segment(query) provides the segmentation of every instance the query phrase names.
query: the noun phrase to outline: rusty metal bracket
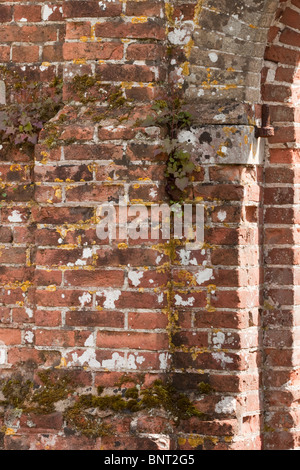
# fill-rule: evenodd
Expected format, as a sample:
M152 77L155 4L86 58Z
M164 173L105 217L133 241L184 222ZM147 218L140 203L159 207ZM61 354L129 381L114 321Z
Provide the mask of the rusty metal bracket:
M274 136L274 127L271 126L270 119L270 114L269 105L263 103L262 108L261 116L262 122L262 126L261 128L257 127L255 127L255 137L258 138L267 138L271 136Z

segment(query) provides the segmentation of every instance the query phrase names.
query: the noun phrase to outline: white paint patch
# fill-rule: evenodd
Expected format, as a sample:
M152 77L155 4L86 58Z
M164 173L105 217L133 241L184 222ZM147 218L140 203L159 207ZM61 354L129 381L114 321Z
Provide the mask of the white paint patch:
M84 248L83 251L82 257L86 259L92 257L93 254L93 250L90 248Z
M137 287L139 284L140 286L140 280L143 276L145 274L142 272L132 271L128 273L128 276L134 286Z
M218 61L218 56L215 52L211 52L209 55L209 59L214 63Z
M22 18L18 21L23 22L27 22L28 21L27 18Z
M85 266L86 264L86 260L84 260L78 259L75 263L76 266Z
M163 293L160 293L158 296L158 302L160 303L164 302L163 301L164 296Z
M116 352L112 354L112 358L111 359L103 360L102 363L102 367L110 370L114 370L127 369L136 370L137 368L136 362L140 363L144 362L145 358L142 356L138 356L137 358L132 354L129 355L127 359L125 357L118 355L120 354Z
M94 347L94 338L92 333L87 339L84 344L87 347Z
M151 188L150 192L149 190L149 195L154 198L157 196L157 191L153 188Z
M136 362L139 364L142 364L145 360L146 359L142 356L140 356L136 358Z
M213 278L213 269L209 268L207 268L203 270L198 272L199 273L195 274L196 282L197 280L198 285L200 285L205 282Z
M111 290L113 291L108 291L104 293L100 293L100 295L105 295L106 299L103 304L105 308L115 308L115 300L116 302L119 298L121 294L121 291L119 290Z
M52 10L48 5L46 5L42 7L41 16L43 21L47 21L51 15L55 10L58 7L54 7Z
M215 352L217 353L213 353L212 356L214 359L220 362L222 367L225 368L226 366L226 364L233 363L233 359L229 357L226 356L224 352Z
M181 264L184 265L189 265L189 264L193 265L197 265L197 261L196 258L190 259L191 253L192 252L184 249L182 249L179 251L179 255L181 260Z
M170 354L168 353L161 353L159 356L160 365L160 369L162 370L166 370L168 367L169 360L170 358Z
M158 255L160 256L157 256L156 260L156 264L159 264L163 258L163 255Z
M219 211L217 215L217 216L219 220L219 221L223 222L226 218L227 214L226 211Z
M91 301L92 297L90 293L88 292L84 293L83 294L80 298L79 296L79 299L81 307L84 307L85 304Z
M68 366L78 363L82 366L86 363L89 367L93 368L97 368L101 367L101 365L98 360L97 362L95 350L89 349L90 350L86 350L79 358L77 353L73 353L72 356L73 361L69 362Z
M13 210L11 215L9 217L8 215L8 220L13 223L23 222L22 221L22 215L18 212L20 211L14 210Z
M235 399L232 397L225 397L217 403L215 407L215 412L218 413L232 413L236 411L236 399Z
M136 357L132 354L129 354L128 359L127 357L127 362L125 359L126 368L132 369L135 370L137 369L136 361Z
M199 144L199 140L193 132L194 131L182 130L178 135L178 139L179 143L187 143L191 144L195 147Z
M189 33L186 30L182 29L176 29L176 27L173 31L169 32L168 36L168 40L169 40L171 44L178 45L184 45L188 43L190 41L191 37Z
M25 308L25 311L29 318L32 318L33 316L33 310L30 308Z
M32 331L26 331L24 337L25 341L29 343L33 343L33 341L34 335Z
M99 6L103 11L106 10L106 5L101 1L99 2L98 3Z
M184 301L180 295L176 294L175 297L175 304L181 306L193 306L195 299L194 297L190 297L188 300Z
M224 333L222 332L218 332L213 336L212 341L214 345L217 349L221 349L221 348L224 343L226 338Z
M0 365L6 364L7 360L7 354L6 347L4 346L0 346Z

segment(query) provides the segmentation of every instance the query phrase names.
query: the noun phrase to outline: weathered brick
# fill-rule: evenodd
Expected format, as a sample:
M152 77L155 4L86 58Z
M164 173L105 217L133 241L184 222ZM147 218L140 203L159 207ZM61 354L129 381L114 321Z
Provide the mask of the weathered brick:
M123 55L123 45L121 44L109 43L104 43L65 43L63 46L63 58L66 60L70 60L83 58L88 60L92 59L105 60L118 60L122 59Z

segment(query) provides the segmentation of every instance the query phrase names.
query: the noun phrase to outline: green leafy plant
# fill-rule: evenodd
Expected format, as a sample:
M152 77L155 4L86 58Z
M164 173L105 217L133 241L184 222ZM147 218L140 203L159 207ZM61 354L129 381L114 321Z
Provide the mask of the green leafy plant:
M143 126L158 126L166 130L166 135L162 145L162 150L167 153L168 157L165 175L167 179L166 190L172 202L180 202L184 197L185 191L190 181L190 176L196 167L191 160L190 154L183 143L179 143L178 136L181 131L190 128L192 124L192 115L188 112L182 109L184 102L180 97L178 91L171 90L166 98L155 101L152 107L154 115L148 116L143 122Z
M56 78L48 83L29 81L21 77L16 73L1 67L0 70L0 79L4 79L11 97L11 101L5 105L0 106L0 138L2 143L16 147L33 146L37 143L39 134L45 123L47 122L58 112L62 105L62 80Z

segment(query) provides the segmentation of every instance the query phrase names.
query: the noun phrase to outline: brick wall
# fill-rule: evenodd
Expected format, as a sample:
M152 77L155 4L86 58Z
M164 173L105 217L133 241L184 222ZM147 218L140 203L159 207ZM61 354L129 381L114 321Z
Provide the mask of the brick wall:
M42 130L35 148L9 148L4 141L0 150L1 167L0 348L2 399L7 402L0 415L2 448L7 449L275 449L298 448L297 258L297 185L299 101L299 0L275 1L227 2L216 0L164 3L160 1L101 2L73 0L61 2L0 2L0 57L7 104L32 100L32 94L10 84L12 73L18 73L21 83L42 82L46 86L56 77L63 79L63 102L60 110ZM194 167L185 196L186 202L205 205L205 243L197 250L190 251L183 241L120 238L113 240L100 240L96 232L100 202L124 200L132 204L143 203L150 212L152 203L169 203L170 197L165 173L169 158L163 146L167 129L145 117L155 114L151 106L157 99L164 99L169 94L186 98L181 110L192 114L192 125L179 131L176 138L190 154ZM257 128L262 127L262 104L269 104L274 137L257 139ZM150 406L139 409L138 403L127 404L138 393Z

